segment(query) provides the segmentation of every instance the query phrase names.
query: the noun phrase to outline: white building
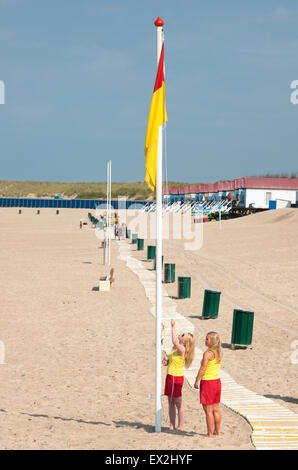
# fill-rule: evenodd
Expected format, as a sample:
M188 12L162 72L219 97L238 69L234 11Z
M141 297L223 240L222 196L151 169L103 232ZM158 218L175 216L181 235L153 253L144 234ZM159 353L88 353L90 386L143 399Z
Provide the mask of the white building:
M263 209L289 207L296 204L298 200L298 178L242 178L235 181L235 199L240 201L238 206L247 208L252 207L259 209Z

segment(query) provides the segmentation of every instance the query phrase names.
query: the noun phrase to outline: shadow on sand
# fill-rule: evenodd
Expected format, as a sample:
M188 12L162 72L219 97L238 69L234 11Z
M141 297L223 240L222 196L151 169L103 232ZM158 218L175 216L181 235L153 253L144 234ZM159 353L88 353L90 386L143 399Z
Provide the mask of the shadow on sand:
M111 426L111 424L106 423L99 421L89 421L81 419L72 418L68 418L57 416L52 416L45 414L31 413L19 412L18 414L25 416L28 416L32 418L41 418L58 420L65 421L71 421L76 422L81 424L102 425L107 426ZM8 413L5 409L0 409L0 412L4 413Z
M266 394L268 395L263 395L267 398L274 399L278 399L289 403L298 404L298 398L296 398L285 396L278 395Z
M81 419L69 418L62 417L58 416L51 416L44 414L38 414L26 413L20 412L20 414L28 416L35 418L42 418L58 420L65 421L71 421L83 424L100 425L111 426L111 424L109 424L99 421L89 421Z
M138 429L142 429L146 431L147 433L152 434L150 433L155 433L155 426L145 424L140 422L118 421L113 421L116 427L130 427ZM176 434L181 436L185 436L192 437L201 434L199 434L195 432L191 432L175 430L174 431L169 429L169 428L162 427L161 431L162 433L171 434L171 435Z

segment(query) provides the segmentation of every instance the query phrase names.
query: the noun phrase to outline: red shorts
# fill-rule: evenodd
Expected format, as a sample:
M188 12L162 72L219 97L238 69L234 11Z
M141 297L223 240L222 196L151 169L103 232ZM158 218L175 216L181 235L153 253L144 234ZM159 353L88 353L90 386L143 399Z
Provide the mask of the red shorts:
M167 374L166 378L164 394L170 397L181 397L182 395L182 388L184 380L184 376L174 376Z
M213 380L201 380L200 383L200 402L201 404L210 405L220 403L221 399L221 381L220 379L217 379Z

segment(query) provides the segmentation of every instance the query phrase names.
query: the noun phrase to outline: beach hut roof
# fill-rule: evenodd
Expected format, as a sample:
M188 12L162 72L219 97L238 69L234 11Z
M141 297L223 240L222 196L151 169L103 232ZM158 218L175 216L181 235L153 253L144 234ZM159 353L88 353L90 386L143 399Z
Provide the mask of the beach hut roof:
M206 192L208 192L213 193L218 191L218 185L216 183L212 183L207 185L207 189Z
M185 187L173 188L168 188L168 193L165 187L163 191L164 194L187 194L212 193L220 191L233 191L236 189L265 189L298 190L298 178L282 178L252 177L250 178L238 178L234 180L225 181L221 181L217 183L213 183L196 185L190 185Z
M169 188L169 193L174 195L178 194L178 188Z
M222 181L218 182L218 191L234 191L235 187L235 180L231 181Z
M254 177L252 178L240 178L235 180L235 189L243 188L248 189L269 189L294 190L298 190L298 178L268 178L264 177L262 178Z

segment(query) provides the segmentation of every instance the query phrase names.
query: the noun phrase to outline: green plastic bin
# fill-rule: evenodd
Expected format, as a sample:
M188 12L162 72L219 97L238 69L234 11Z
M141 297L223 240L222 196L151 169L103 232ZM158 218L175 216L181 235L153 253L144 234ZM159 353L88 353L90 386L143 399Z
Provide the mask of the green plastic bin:
M37 210L37 215L41 214L40 213L40 210Z
M211 318L217 318L218 314L220 299L221 292L209 290L205 290L204 295L204 300L203 305L202 316L204 319Z
M154 258L154 268L152 269L156 270L156 255ZM163 268L164 260L164 256L162 256L162 266Z
M59 215L59 210L56 210L56 214Z
M147 260L154 260L156 255L156 246L147 246Z
M129 239L130 239L131 235L131 230L130 230L126 228L126 238Z
M139 251L144 250L144 239L139 239L138 237L137 242L137 250Z
M22 210L19 210L18 213L21 214L22 214Z
M178 298L181 299L186 298L190 298L191 296L191 278L189 277L181 276L179 277L178 278Z
M138 239L138 234L132 234L132 244L136 244Z
M250 345L252 342L253 328L254 316L254 312L247 311L235 309L234 308L233 317L232 335L231 340L232 348L234 349L235 344L240 345Z
M175 264L170 264L168 263L164 265L164 282L167 283L171 283L175 282Z

